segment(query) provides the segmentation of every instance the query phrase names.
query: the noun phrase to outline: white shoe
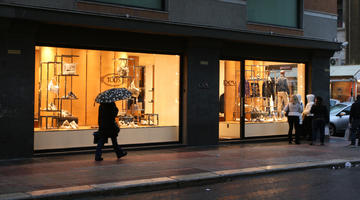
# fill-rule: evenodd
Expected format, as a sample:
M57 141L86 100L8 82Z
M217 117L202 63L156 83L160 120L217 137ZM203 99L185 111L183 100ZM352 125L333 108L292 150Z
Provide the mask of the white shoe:
M54 103L50 102L52 103L49 103L48 108L50 110L57 110L56 105L55 107Z
M71 127L70 122L69 124L68 120L65 120L61 126L60 128L66 129L70 129Z
M66 110L62 110L62 114L61 112L62 117L67 117L72 116L70 112Z
M75 121L71 121L73 122L70 122L70 126L74 129L78 129L78 126L76 122Z

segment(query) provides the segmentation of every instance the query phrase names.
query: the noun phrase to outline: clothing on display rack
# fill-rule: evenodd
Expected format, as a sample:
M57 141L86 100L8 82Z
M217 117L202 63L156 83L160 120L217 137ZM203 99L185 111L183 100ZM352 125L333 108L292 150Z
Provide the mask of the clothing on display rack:
M268 97L266 98L272 97L274 101L275 93L275 83L274 78L270 78L270 76L262 85L262 96L264 97Z
M250 96L250 85L248 81L246 79L245 81L245 96ZM240 84L239 86L239 92L240 90Z
M259 83L251 83L251 97L260 97Z

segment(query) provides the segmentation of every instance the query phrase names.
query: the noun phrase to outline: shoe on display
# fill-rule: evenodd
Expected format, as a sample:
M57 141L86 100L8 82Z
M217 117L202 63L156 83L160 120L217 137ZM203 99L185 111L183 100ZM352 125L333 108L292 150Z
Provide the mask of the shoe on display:
M72 128L69 122L67 121L69 120L65 120L61 126L60 128L67 129L68 129Z
M49 110L57 110L57 109L53 102L51 102L50 104L49 102L48 109Z
M67 94L66 98L77 99L76 95L71 91Z
M72 116L70 112L66 110L62 110L61 116L63 117L67 117Z
M70 126L74 129L78 129L78 126L76 122L75 121L71 121L70 124Z

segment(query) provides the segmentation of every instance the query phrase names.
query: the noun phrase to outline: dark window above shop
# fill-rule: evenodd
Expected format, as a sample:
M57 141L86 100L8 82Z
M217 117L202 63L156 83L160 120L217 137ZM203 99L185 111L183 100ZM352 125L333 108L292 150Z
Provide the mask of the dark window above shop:
M337 0L337 27L340 28L344 28L343 12L343 0Z
M248 22L256 23L273 25L280 26L295 28L299 28L299 16L300 2L303 1L295 0L248 0L247 3L247 16Z
M165 1L166 0L88 0L88 1L104 3L120 5L132 7L144 8L146 9L161 10L165 10L165 5L164 7Z

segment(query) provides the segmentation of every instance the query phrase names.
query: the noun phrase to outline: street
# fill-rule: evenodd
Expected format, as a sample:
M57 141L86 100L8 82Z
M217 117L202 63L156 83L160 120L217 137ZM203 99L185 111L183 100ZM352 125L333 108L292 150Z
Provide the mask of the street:
M135 194L105 197L105 196L90 198L80 198L75 200L96 200L100 199L105 200L139 200L137 199L146 200L174 199L179 200L209 200L214 199L218 200L269 199L284 199L288 200L295 199L308 199L325 200L333 199L350 200L359 199L360 171L360 167L354 167L352 168L333 169L325 168L313 169L298 171L271 174L258 176L244 177L231 181L209 185L166 190Z

